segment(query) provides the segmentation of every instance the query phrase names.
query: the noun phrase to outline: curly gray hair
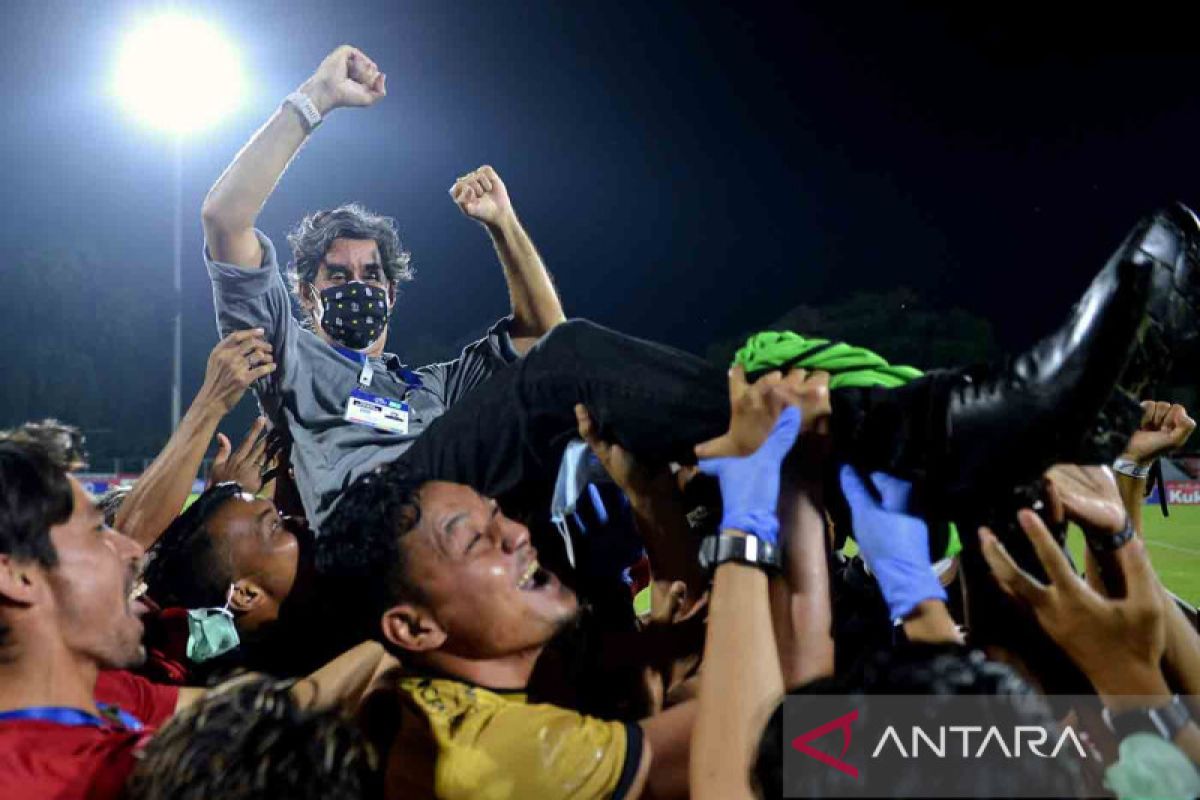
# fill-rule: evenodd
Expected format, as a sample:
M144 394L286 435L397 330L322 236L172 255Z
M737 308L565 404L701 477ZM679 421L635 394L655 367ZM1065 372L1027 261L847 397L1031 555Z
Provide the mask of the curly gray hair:
M316 279L321 262L333 241L338 238L367 239L375 241L379 249L383 268L389 285L411 280L415 272L410 265L411 254L402 247L394 219L373 213L357 203L350 203L331 210L323 210L308 215L287 235L294 257L288 269L288 278L293 291L299 296L302 283L313 283Z

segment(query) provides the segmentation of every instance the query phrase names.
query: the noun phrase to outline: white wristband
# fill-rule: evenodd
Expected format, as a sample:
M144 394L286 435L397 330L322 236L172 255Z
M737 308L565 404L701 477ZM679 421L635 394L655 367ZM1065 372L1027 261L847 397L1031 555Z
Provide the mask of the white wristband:
M1137 479L1147 479L1151 470L1151 466L1142 466L1130 459L1119 458L1112 464L1112 469L1116 472L1123 475Z
M284 103L290 105L298 112L306 129L306 133L310 134L322 121L321 115L310 97L302 92L294 91L285 98Z

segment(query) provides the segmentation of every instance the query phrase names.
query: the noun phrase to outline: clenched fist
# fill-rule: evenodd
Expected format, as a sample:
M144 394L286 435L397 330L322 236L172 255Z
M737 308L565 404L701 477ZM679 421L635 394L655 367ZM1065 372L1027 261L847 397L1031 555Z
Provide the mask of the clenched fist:
M1157 458L1178 449L1185 443L1197 426L1182 405L1158 401L1146 401L1142 403L1144 414L1140 429L1133 434L1127 446L1124 457L1147 466Z
M358 49L347 45L342 45L329 54L322 62L313 75L300 87L300 91L309 96L323 117L336 107L369 107L386 95L386 76L371 59Z
M449 191L452 198L465 215L486 225L499 225L507 215L512 215L512 207L505 185L495 170L491 166L485 165L457 179Z

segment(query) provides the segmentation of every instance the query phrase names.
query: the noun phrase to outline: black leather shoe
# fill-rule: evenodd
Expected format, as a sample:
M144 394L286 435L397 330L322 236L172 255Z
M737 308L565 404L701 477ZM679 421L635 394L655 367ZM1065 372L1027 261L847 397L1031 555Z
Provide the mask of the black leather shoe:
M1151 285L1145 320L1128 366L1120 382L1122 388L1137 397L1150 397L1179 364L1194 364L1200 354L1200 219L1183 204L1177 203L1148 219L1146 232L1140 237L1138 250L1130 256L1151 271Z
M1120 378L1144 380L1163 373L1155 363L1162 344L1195 336L1193 313L1182 309L1187 294L1174 288L1179 279L1195 276L1187 256L1200 240L1200 226L1188 210L1179 205L1140 222L1094 280L1064 325L1025 353L1001 365L963 373L961 382L951 389L948 403L946 449L932 476L952 508L1004 488L1034 479L1053 463L1064 460L1103 461L1115 457L1140 422L1141 411L1132 396L1116 391ZM1133 374L1126 369L1137 350L1140 364ZM1155 324L1143 327L1149 311L1155 315Z

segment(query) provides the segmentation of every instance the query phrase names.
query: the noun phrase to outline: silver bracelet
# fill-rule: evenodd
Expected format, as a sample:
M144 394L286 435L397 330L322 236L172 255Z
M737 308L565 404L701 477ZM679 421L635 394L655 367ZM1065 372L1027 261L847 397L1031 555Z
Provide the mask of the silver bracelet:
M1149 476L1152 466L1142 466L1130 459L1123 458L1119 458L1111 465L1114 472L1137 479L1145 479Z
M1125 524L1122 531L1114 535L1102 535L1089 533L1085 528L1084 536L1087 547L1095 554L1104 554L1113 552L1124 546L1137 535L1130 518L1126 516Z

